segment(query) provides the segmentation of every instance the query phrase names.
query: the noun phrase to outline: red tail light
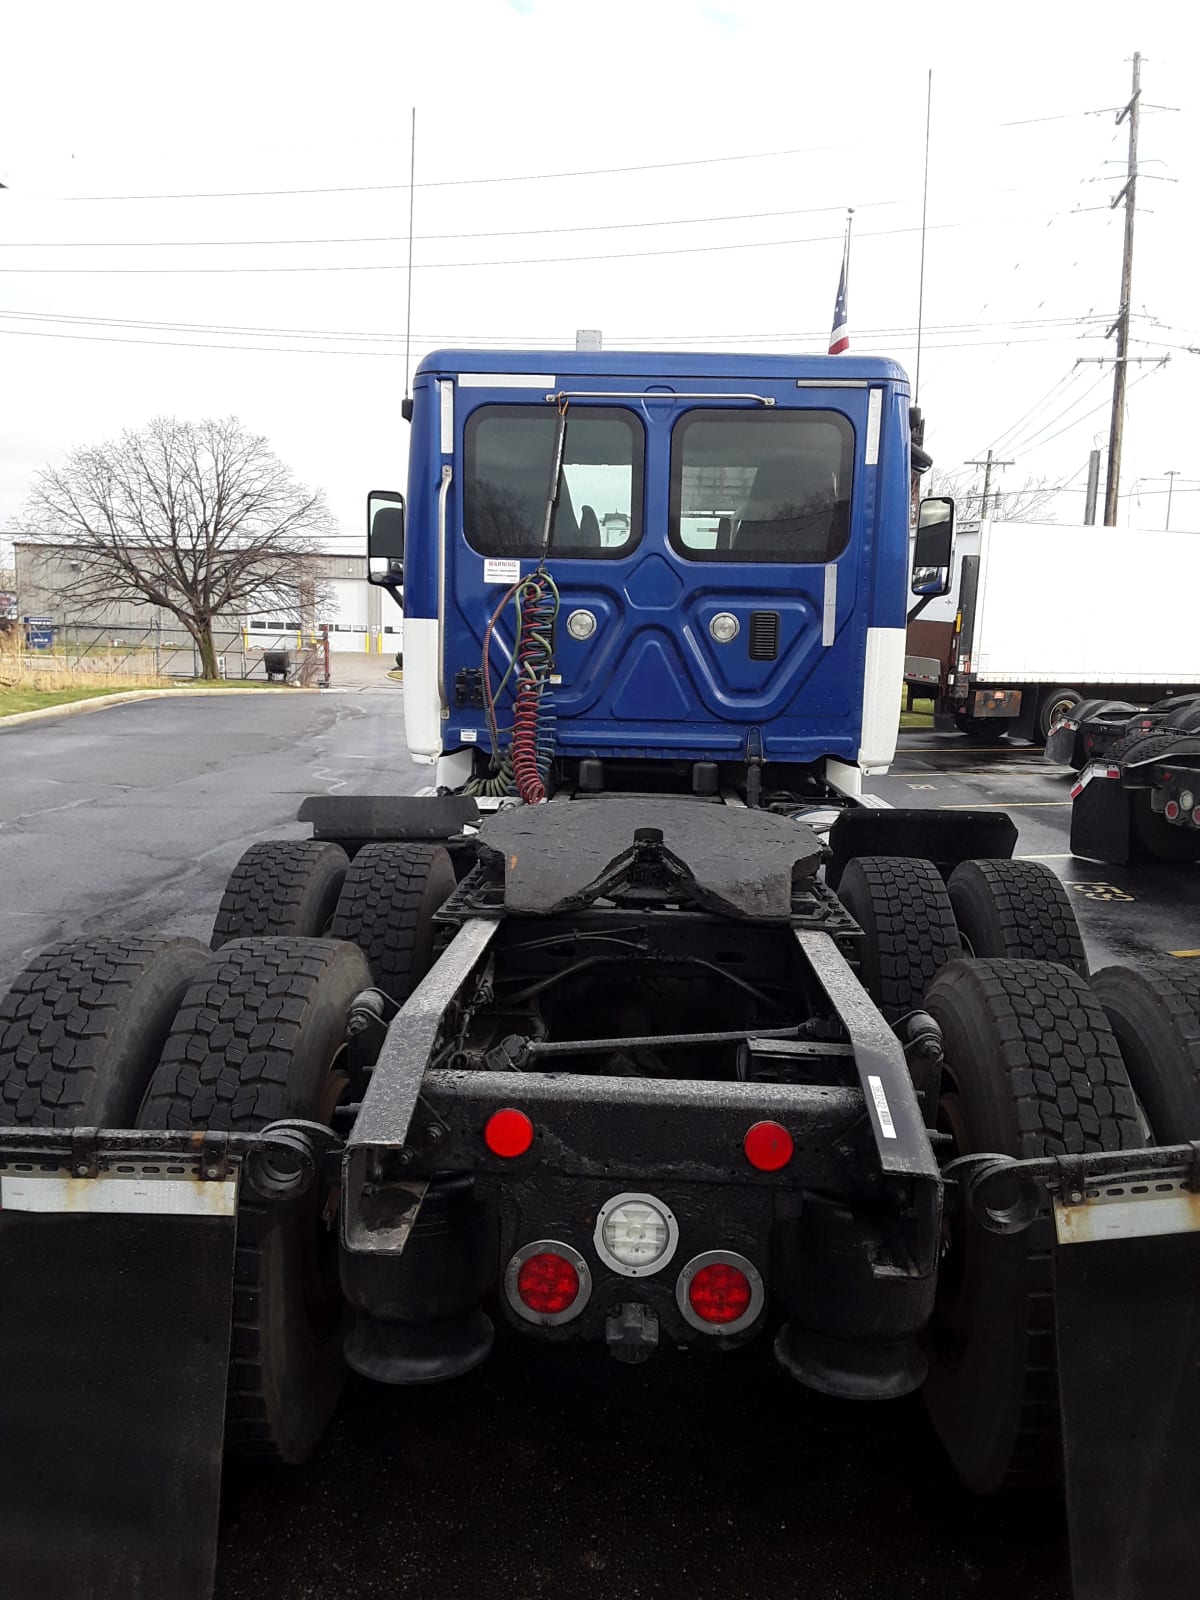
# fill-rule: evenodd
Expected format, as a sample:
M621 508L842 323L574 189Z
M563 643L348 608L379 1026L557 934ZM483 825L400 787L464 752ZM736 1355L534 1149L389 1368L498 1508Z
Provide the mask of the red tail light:
M709 1251L695 1257L682 1269L676 1287L676 1301L685 1320L698 1330L712 1334L738 1333L750 1327L760 1315L765 1299L763 1280L759 1272L747 1258L729 1251Z
M557 1315L570 1308L578 1297L580 1286L579 1276L574 1266L563 1256L549 1252L542 1252L531 1257L520 1267L517 1277L517 1291L522 1303L539 1315Z
M746 1274L735 1266L723 1263L713 1263L701 1269L692 1280L688 1292L689 1301L697 1316L706 1323L725 1324L739 1320L749 1308L751 1297L751 1286Z
M582 1255L570 1245L551 1239L541 1239L523 1246L512 1257L505 1272L504 1285L506 1296L514 1312L526 1321L543 1326L553 1326L570 1321L584 1310L591 1295L592 1279L588 1265Z

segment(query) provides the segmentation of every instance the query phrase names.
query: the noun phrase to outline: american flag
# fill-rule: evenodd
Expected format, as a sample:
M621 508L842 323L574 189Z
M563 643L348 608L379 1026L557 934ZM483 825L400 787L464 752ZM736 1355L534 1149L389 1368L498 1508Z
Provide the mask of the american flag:
M844 249L843 260L835 305L829 350L829 355L844 353L849 347L848 308L848 284L850 241L850 227L848 222Z

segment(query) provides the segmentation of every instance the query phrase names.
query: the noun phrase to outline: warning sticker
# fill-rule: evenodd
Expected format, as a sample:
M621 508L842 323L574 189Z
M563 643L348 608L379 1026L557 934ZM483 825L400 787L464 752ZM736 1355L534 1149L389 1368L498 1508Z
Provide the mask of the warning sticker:
M876 1109L883 1136L888 1139L895 1139L897 1135L884 1088L881 1080L878 1076L868 1075L867 1080Z
M478 739L478 734L476 729L461 729L460 737L463 743L477 743Z
M520 579L520 559L496 558L485 558L484 563L484 582L491 584L512 584Z

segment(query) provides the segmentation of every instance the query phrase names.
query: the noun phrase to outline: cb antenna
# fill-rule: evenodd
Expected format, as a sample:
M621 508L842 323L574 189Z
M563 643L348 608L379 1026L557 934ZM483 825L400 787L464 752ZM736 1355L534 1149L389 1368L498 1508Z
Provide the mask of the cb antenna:
M411 116L409 205L407 288L406 328L405 333L405 376L402 412L406 420L411 420L412 410L411 380L411 364L412 303L415 188L415 145L417 112L414 105Z
M928 188L932 89L932 69L929 68L927 80L927 110L926 121L920 257L918 312L914 405L919 402L923 323L923 305L924 293Z

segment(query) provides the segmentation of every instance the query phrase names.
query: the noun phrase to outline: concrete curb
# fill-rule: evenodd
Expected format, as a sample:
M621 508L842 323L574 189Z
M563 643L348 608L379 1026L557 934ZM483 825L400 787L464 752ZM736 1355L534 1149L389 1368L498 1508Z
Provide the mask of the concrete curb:
M235 697L296 692L318 694L321 690L296 686L289 689L265 686L261 688L176 688L123 691L26 711L0 716L0 728L84 713L138 701L166 698Z

